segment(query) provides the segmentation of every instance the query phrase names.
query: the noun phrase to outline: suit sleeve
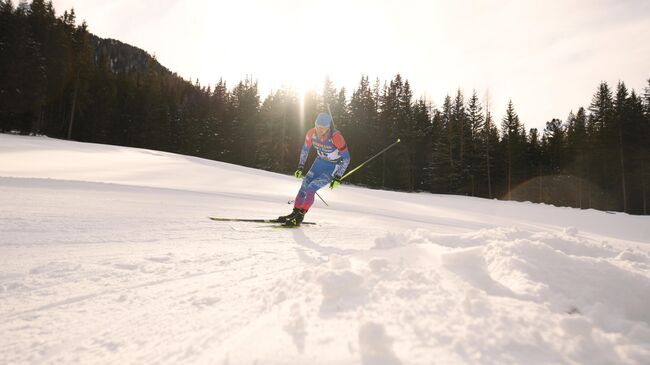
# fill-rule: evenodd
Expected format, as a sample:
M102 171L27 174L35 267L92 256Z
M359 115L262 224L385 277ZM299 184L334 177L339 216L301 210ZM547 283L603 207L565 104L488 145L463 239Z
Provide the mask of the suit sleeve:
M304 144L301 151L299 161L298 167L301 169L305 167L304 166L308 157L310 149L312 145L312 138L315 131L314 127L308 131L306 135Z
M344 174L350 162L350 154L345 141L342 134L337 131L332 137L332 141L338 150L342 158L340 162L337 165L333 172L333 177L342 177Z

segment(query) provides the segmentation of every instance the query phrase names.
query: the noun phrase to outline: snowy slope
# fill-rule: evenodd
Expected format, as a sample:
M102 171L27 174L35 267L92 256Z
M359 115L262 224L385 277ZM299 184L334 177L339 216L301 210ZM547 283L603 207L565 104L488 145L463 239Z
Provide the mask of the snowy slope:
M69 142L39 137L0 136L0 364L52 363L273 364L496 364L597 363L647 364L650 354L650 217L443 195L394 193L347 186L320 192L331 208L318 201L306 217L319 225L292 230L273 229L264 224L212 222L206 216L265 218L287 213L300 182L296 178L195 158L148 150Z

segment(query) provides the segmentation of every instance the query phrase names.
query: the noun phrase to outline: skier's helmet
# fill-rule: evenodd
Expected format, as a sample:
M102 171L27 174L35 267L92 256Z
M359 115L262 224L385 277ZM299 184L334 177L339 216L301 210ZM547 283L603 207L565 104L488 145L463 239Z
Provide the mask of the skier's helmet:
M330 128L332 123L332 118L329 114L325 113L320 113L317 117L315 121L315 125L318 127L326 128Z

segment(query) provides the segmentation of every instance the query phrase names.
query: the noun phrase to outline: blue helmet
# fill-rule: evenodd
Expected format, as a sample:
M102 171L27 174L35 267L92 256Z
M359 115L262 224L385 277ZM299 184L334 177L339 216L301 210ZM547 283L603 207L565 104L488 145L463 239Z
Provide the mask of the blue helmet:
M320 113L317 117L315 121L315 125L319 127L328 128L330 128L332 123L332 118L329 114L325 113Z

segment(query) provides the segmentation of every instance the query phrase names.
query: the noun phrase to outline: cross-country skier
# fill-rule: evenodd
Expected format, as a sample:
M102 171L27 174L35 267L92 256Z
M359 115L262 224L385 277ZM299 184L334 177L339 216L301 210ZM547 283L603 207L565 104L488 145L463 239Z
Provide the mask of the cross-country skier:
M317 191L328 184L333 189L340 185L341 178L350 162L350 155L345 141L341 132L335 129L332 118L328 113L320 113L315 120L315 127L309 130L306 135L305 142L301 151L297 171L293 174L297 178L305 178L295 199L293 212L289 215L278 217L278 221L286 226L299 226L302 222L305 215L312 205ZM303 176L303 170L312 146L316 149L318 155L307 174Z

